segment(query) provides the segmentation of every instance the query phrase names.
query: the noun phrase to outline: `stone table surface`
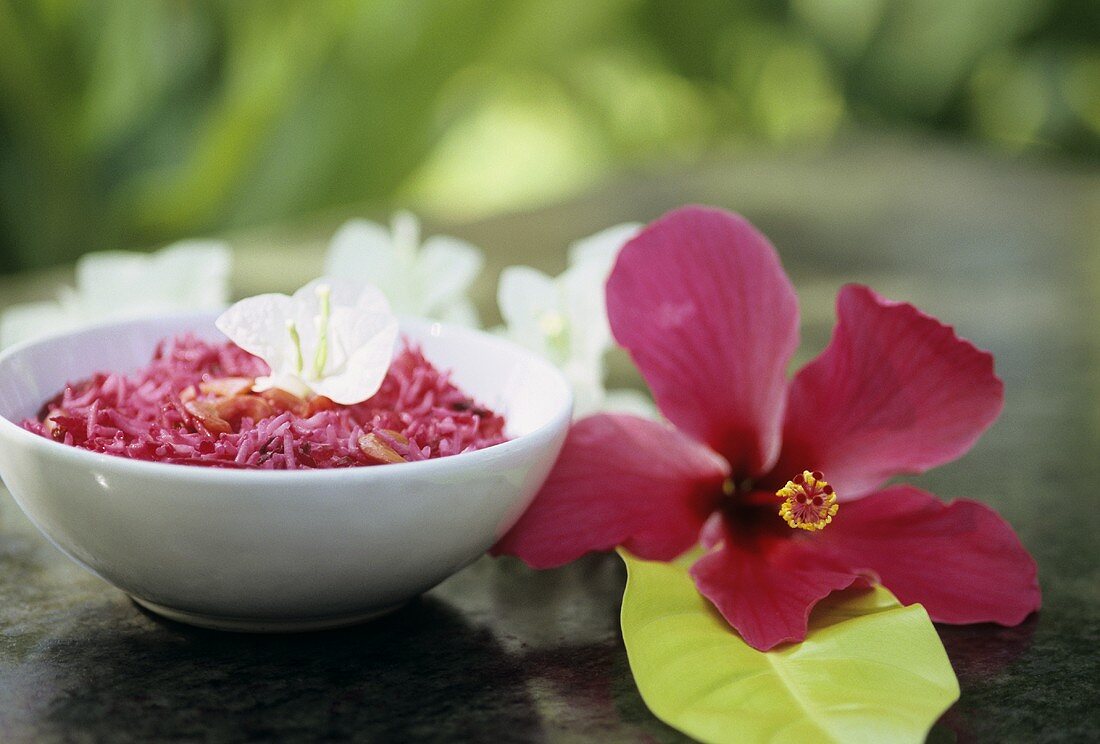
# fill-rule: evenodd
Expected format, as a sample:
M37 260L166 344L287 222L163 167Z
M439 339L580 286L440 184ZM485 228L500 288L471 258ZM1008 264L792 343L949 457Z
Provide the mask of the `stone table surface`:
M889 297L912 301L994 353L1008 392L1003 416L966 458L912 480L942 496L979 498L997 507L1038 560L1045 607L1019 627L939 627L963 694L931 731L930 741L1096 741L1100 739L1100 186L1096 171L1004 161L931 143L857 143L822 154L749 156L683 172L641 173L574 202L518 215L445 227L486 247L491 261L478 293L487 301L499 267L520 261L553 271L562 268L566 242L618 221L649 218L683 202L704 202L739 210L756 222L776 243L802 297L804 361L825 345L833 321L832 298L845 281L866 281ZM512 560L482 559L392 616L351 629L302 635L252 636L199 630L158 619L65 558L36 533L6 494L0 494L0 742L257 741L279 740L672 742L684 739L650 715L635 690L617 626L624 572L615 556L595 556L558 570L536 573ZM341 215L238 237L238 292L289 288L318 272L320 241ZM0 304L43 292L41 278L0 281ZM634 379L620 358L613 377L624 384Z

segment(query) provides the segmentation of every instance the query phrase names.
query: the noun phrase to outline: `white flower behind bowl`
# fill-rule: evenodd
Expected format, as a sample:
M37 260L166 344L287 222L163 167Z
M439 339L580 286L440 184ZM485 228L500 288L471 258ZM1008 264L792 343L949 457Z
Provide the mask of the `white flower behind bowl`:
M574 388L576 418L598 411L627 412L652 417L656 410L647 396L634 390L605 390L605 358L613 343L606 312L605 284L621 248L641 227L635 222L612 227L574 243L569 250L569 268L556 278L527 266L513 266L503 269L498 286L498 305L505 325L501 332L510 339L536 352L561 369Z
M432 236L421 242L419 221L413 214L404 211L394 214L389 229L371 221L359 219L345 223L330 242L325 261L325 275L369 281L383 291L395 313L440 320L477 328L479 323L476 310L468 295L469 289L484 265L483 252L466 241L448 236Z
M75 287L62 287L55 300L13 305L0 313L0 346L6 346L47 335L76 329L100 322L190 310L215 309L222 307L228 302L230 291L231 252L226 244L213 241L182 241L150 254L124 251L89 252L77 260L75 271Z

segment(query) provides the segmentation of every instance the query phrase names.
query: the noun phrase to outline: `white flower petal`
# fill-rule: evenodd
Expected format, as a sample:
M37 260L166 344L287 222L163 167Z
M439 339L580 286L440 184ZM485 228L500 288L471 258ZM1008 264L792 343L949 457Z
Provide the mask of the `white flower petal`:
M294 371L296 363L286 323L287 319L296 320L298 306L292 298L281 294L266 294L247 298L236 303L223 313L215 322L216 327L238 346L268 363L275 375Z
M412 312L404 306L409 302L407 276L413 267L399 260L395 253L391 234L385 227L366 220L353 220L344 224L338 231L329 246L325 262L325 275L369 282L383 290L393 306L400 312Z
M227 244L216 241L201 241L194 240L179 242L166 247L152 255L150 280L154 282L158 276L164 283L165 298L181 309L213 309L223 307L229 300L229 285L232 262L232 254Z
M297 374L289 373L280 373L256 378L252 389L255 393L275 389L281 389L303 399L309 397L313 391Z
M602 362L595 362L572 359L563 366L562 370L572 387L574 394L574 416L579 418L588 415L597 411L604 398L604 389L603 385L604 371Z
M104 251L81 256L76 263L76 291L74 299L78 298L88 313L100 316L118 313L128 308L139 308L143 310L156 302L157 287L145 282L149 257L139 253L120 251Z
M402 210L395 213L391 220L391 230L393 246L398 255L407 255L411 256L416 253L420 242L420 224L418 218L408 210Z
M220 242L188 241L171 245L152 254L118 251L109 251L87 254L78 260L76 266L76 292L86 313L101 318L132 316L189 309L211 309L223 306L228 301L228 283L231 260L229 249Z
M612 345L612 337L607 317L605 293L606 275L603 264L592 260L585 260L573 265L559 277L559 283L572 330L571 345L573 355L584 358L601 358Z
M399 326L383 294L371 285L341 277L320 277L301 288L291 297L274 294L249 298L235 304L218 319L216 325L240 347L264 359L272 367L272 376L257 380L256 391L277 387L301 396L311 391L329 397L339 404L354 404L370 398L379 388L391 363ZM294 329L296 340L291 335L290 328Z
M334 347L335 371L310 384L316 393L329 397L336 403L348 405L366 400L377 392L383 381L390 365L398 333L398 324L393 316L359 313L340 307L333 314L329 329L330 341Z
M621 249L643 226L639 223L624 223L604 230L574 243L570 248L570 267L560 278L575 332L573 338L574 353L580 356L601 357L614 345L606 313L606 281Z
M151 254L117 251L89 253L78 259L76 266L76 288L62 287L56 303L34 303L32 308L11 307L3 312L3 323L8 329L1 338L5 344L46 334L79 328L101 321L194 309L211 309L223 307L228 300L231 254L226 244L210 241L184 241Z
M552 324L560 324L562 333L568 333L568 318L563 307L558 287L554 279L535 269L524 266L510 266L502 271L498 285L498 307L512 339L561 365L566 361L554 335Z
M473 302L467 299L449 303L437 316L440 321L471 328L480 328L481 323L479 314Z
M509 326L537 322L538 317L545 311L561 311L559 292L554 279L540 271L526 266L508 266L501 273L498 286L498 303L502 317Z
M313 280L296 291L293 296L294 300L313 309L314 314L320 312L320 301L317 290L323 286L329 289L331 306L353 307L369 313L391 314L391 307L384 293L376 286L362 279L337 275L326 275Z
M431 237L421 247L419 222L413 214L404 211L394 214L389 229L365 220L354 220L341 227L330 244L325 263L326 274L369 281L381 289L396 312L423 317L460 319L476 324L477 316L465 307L469 302L466 292L485 262L480 250L461 240L444 236Z
M604 387L605 371L604 358L613 342L606 314L606 281L621 249L642 227L638 223L628 223L612 227L576 242L569 249L570 267L555 279L527 267L508 267L501 275L498 287L498 303L509 337L541 354L561 369L573 386L575 397L575 416L582 416L602 409L610 401ZM622 398L623 407L633 411L645 410L644 406L628 394L615 396L615 404Z
M311 281L296 291L292 298L294 308L291 317L299 336L304 358L303 373L308 375L313 372L316 352L320 340L319 325L323 313L319 291L323 287L328 290L330 310L333 315L341 308L353 308L361 313L389 317L391 313L387 300L378 289L362 281L341 277L325 276ZM340 349L328 346L326 369L335 363L342 363L344 358Z
M639 232L643 225L639 223L624 223L603 230L573 243L569 249L569 261L571 265L583 261L593 260L606 265L606 273L609 273L622 247Z
M6 347L14 344L48 335L78 328L86 322L82 315L52 301L14 304L5 309L0 317L0 347Z
M417 277L421 286L422 306L426 315L432 316L445 310L449 304L462 301L473 282L484 266L484 258L480 250L465 241L447 236L433 236L424 243L419 254Z
M661 419L659 412L650 396L640 391L632 389L619 389L606 392L598 410L615 413L626 413L654 420Z

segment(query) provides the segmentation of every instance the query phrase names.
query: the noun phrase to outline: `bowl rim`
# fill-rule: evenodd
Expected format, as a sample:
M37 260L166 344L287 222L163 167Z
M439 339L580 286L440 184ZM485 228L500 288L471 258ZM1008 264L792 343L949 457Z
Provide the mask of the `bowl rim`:
M444 472L457 466L475 467L527 447L531 440L546 437L561 427L568 428L572 417L574 391L563 373L543 357L511 340L482 330L447 322L398 314L399 328L415 327L430 335L444 333L471 336L506 348L542 368L559 381L564 395L562 404L544 423L532 430L501 443L478 450L437 458L395 464L338 468L281 470L208 467L134 459L96 452L54 441L29 431L5 416L0 414L0 437L13 440L41 452L47 457L67 458L75 465L84 465L89 469L109 467L121 473L167 476L174 475L204 481L263 483L269 481L285 485L294 481L351 478L367 480L387 480L413 474L428 475L433 470ZM127 326L193 321L197 324L211 322L219 313L207 310L158 314L99 322L18 343L0 352L0 365L38 346Z

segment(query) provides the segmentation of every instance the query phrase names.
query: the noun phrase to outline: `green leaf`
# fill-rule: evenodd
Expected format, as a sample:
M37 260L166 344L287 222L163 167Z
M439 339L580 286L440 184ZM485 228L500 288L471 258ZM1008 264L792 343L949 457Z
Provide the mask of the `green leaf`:
M786 644L769 652L759 652L746 644L697 590L688 572L690 560L665 563L644 561L620 551L629 571L621 618L623 636L635 681L646 704L660 720L704 742L921 742L941 713L959 697L959 687L945 651L924 609L919 605L904 607L884 588L836 593L819 604L811 617L809 636L800 644Z

